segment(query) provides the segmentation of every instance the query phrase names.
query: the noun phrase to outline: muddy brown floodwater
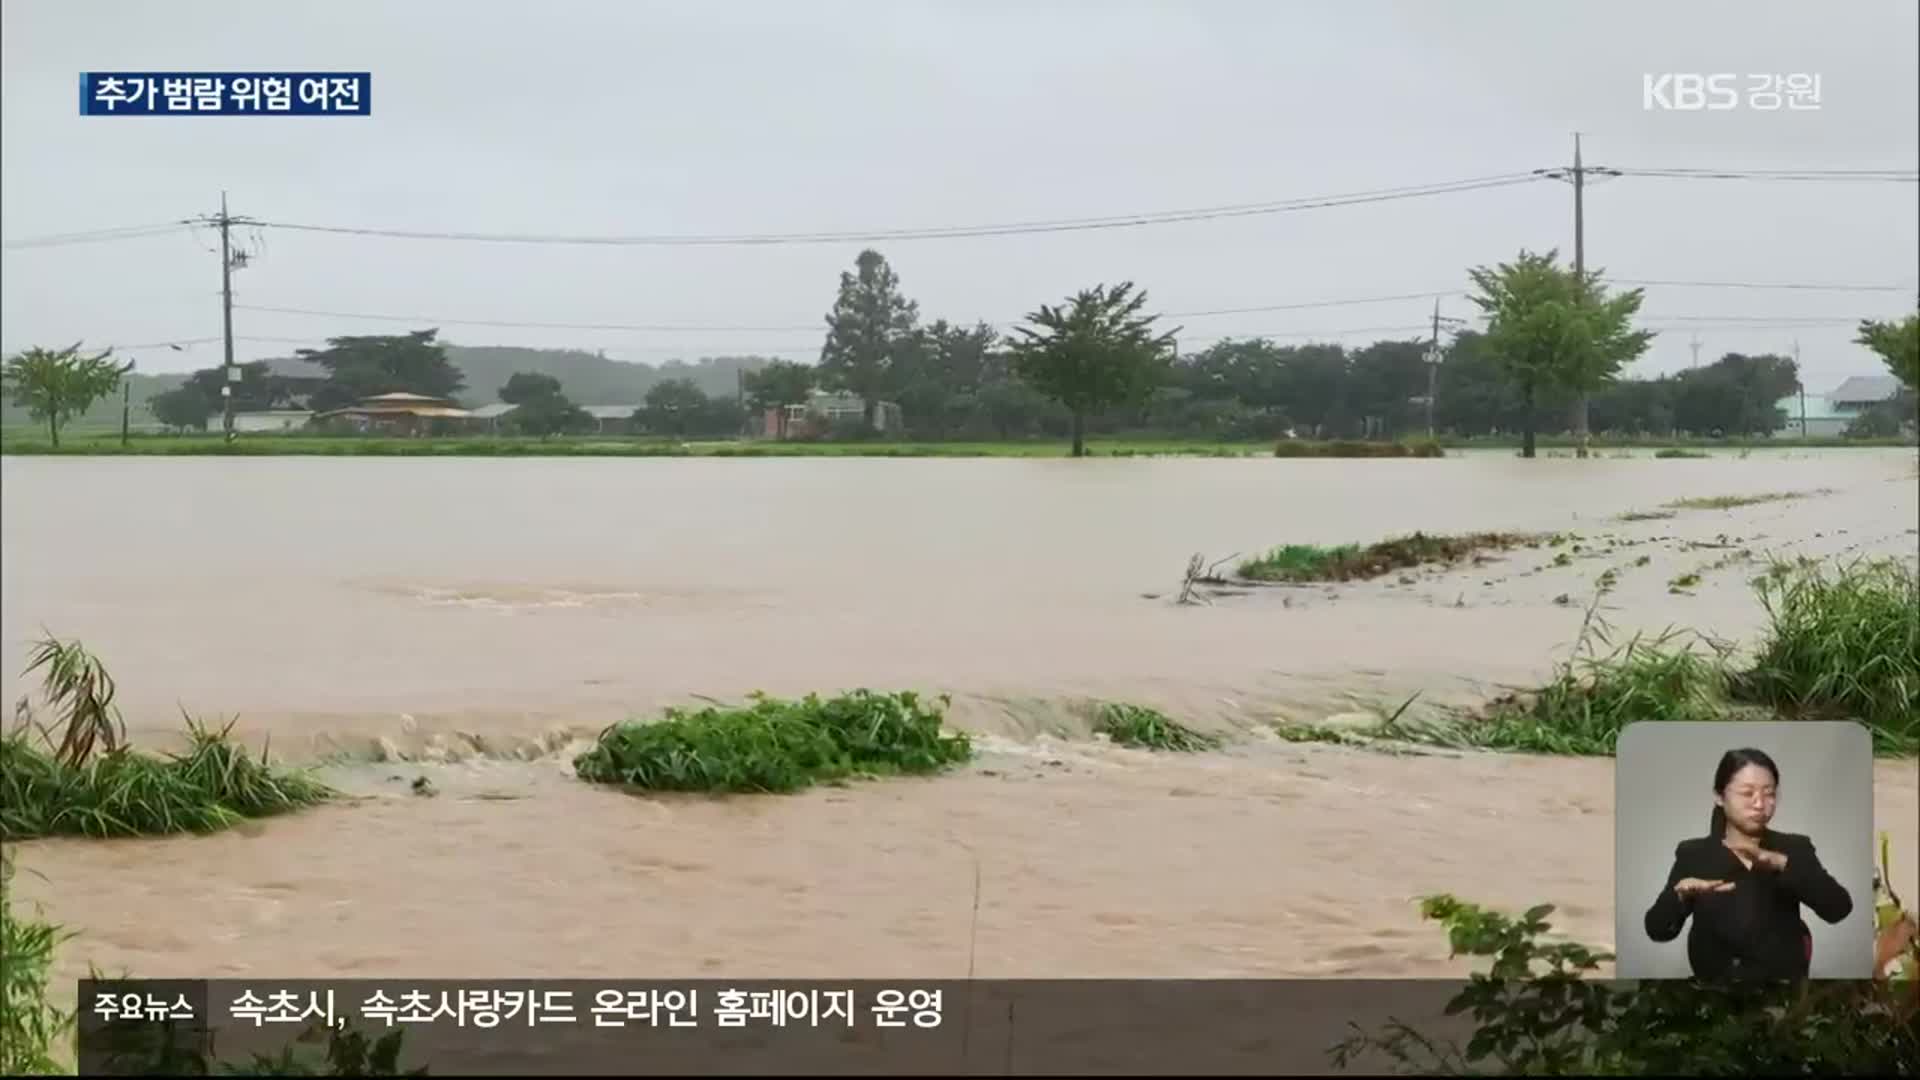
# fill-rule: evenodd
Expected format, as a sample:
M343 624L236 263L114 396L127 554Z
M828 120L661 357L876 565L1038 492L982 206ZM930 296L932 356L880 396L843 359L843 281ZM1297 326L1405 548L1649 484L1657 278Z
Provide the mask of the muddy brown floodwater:
M323 767L355 800L213 836L20 844L19 891L80 934L63 952L64 977L94 966L152 976L965 976L1424 976L1468 971L1410 901L1435 890L1510 908L1552 901L1569 936L1603 946L1613 939L1611 761L1449 753L1407 757L1278 741L1270 727L1404 701L1463 703L1540 678L1566 653L1600 573L1618 571L1604 614L1621 633L1682 625L1740 641L1762 616L1747 583L1765 556L1915 555L1915 455L1897 451L1762 452L1744 459L1533 461L1489 453L1432 461L4 459L4 648L11 678L40 628L86 641L113 669L135 737L162 744L184 707ZM571 780L570 754L603 723L675 702L858 687L953 693L953 722L980 735L980 759L956 774L749 799L634 798ZM1521 550L1487 564L1332 588L1268 589L1191 608L1172 604L1187 557L1249 554L1278 543L1366 541L1415 530L1543 529L1579 533L1580 551ZM1091 741L1069 704L1088 697L1142 701L1236 738L1226 751L1172 758ZM1876 815L1895 836L1900 892L1916 896L1916 768L1910 760L1877 766ZM1685 497L1775 492L1806 497L1627 523L1617 516ZM1692 571L1700 584L1675 595L1668 582ZM423 774L441 793L409 794Z

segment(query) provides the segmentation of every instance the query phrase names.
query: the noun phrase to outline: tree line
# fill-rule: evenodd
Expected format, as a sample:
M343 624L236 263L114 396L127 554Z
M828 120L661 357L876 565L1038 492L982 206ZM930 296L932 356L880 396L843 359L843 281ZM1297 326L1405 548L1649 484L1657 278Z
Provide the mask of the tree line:
M752 427L754 415L805 403L817 389L846 393L862 402L862 419L826 434L837 437L872 436L884 402L896 405L910 439L1067 437L1079 455L1087 435L1125 431L1211 439L1398 438L1427 432L1448 436L1519 435L1530 457L1539 431L1591 434L1648 436L1765 436L1789 419L1776 404L1801 388L1796 364L1784 356L1729 353L1705 367L1647 379L1622 374L1649 346L1654 332L1634 326L1643 293L1608 289L1599 271L1575 272L1550 251L1468 271L1486 327L1452 333L1447 340L1382 340L1355 349L1332 343L1285 345L1263 338L1222 340L1191 354L1177 349L1180 328L1164 328L1133 282L1094 286L1053 305L1042 304L1008 335L987 324L925 323L884 256L869 248L841 276L816 365L770 359L744 372L737 395L710 395L688 378L653 384L627 429L679 437L733 437ZM454 399L464 380L431 329L391 336L340 337L297 356L313 365L312 375L277 375L266 361L238 366L233 380L219 368L202 370L150 403L156 418L172 427L202 428L223 409L223 385L239 412L303 404L320 412L393 390ZM1856 341L1878 354L1907 387L1906 394L1856 422L1854 435L1896 434L1914 415L1914 389L1920 375L1920 315L1896 321L1862 321ZM498 392L514 408L507 426L529 434L554 435L595 425L552 376L522 371ZM76 393L108 385L103 353L64 391L10 359L6 368L18 402L56 415Z

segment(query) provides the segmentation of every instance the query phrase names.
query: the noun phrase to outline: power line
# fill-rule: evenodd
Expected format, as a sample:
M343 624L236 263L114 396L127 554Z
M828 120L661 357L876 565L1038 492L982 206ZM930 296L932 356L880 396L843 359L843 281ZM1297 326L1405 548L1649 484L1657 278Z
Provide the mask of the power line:
M825 324L741 326L553 322L452 318L434 316L340 311L244 304L235 304L237 310L320 317L410 323L421 325L466 325L537 329L605 330L653 332L786 332L824 330Z
M1850 325L1859 321L1859 317L1845 317L1826 313L1801 316L1775 313L1768 315L1644 315L1641 321L1694 322L1713 322L1734 324L1752 322L1768 323L1791 322L1806 322L1845 323Z
M1831 182L1874 183L1879 182L1912 183L1920 180L1920 172L1820 171L1690 170L1613 169L1612 174L1621 176L1662 179L1735 180L1763 182Z
M966 238L1123 228L1281 213L1391 201L1533 183L1543 178L1529 172L1346 194L1208 208L1102 217L966 226L809 233L713 235L663 235L601 236L538 234L511 234L370 228L277 221L257 221L261 227L323 233L394 238L525 244L619 246L681 246L764 245Z
M169 234L186 228L182 222L171 222L137 226L129 226L45 235L7 243L3 246L9 250L60 246L121 240L139 239Z
M585 323L460 318L426 315L359 312L260 305L235 304L234 309L304 316L409 323L420 325L470 325L509 328L708 333L715 332L788 332L822 330L825 324L744 325ZM1161 312L1162 318L1192 318L1370 304L1465 295L1462 290L1434 291L1190 311ZM997 327L1011 326L1012 322L987 323Z
M1773 283L1610 278L1607 283L1641 286L1735 288L1739 289L1859 292L1912 292L1912 287L1908 285L1867 285L1855 284Z
M1777 175L1854 177L1859 176L1894 176L1909 177L1920 174L1920 170L1908 168L1880 169L1835 169L1813 168L1769 169L1712 169L1693 167L1649 167L1644 169L1626 168L1617 170L1627 173L1650 174L1691 174L1773 176Z

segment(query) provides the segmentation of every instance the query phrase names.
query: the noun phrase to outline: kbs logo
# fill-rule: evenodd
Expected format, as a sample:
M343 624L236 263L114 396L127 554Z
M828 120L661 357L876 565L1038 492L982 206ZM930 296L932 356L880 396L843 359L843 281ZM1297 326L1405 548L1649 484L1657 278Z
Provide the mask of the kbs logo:
M1643 109L1647 111L1727 111L1737 109L1743 101L1736 85L1741 76L1731 73L1662 73L1643 75ZM1799 75L1749 74L1745 101L1748 108L1760 111L1776 111L1784 106L1791 110L1818 110L1820 106L1821 75Z
M1693 73L1643 74L1643 109L1669 111L1723 111L1738 108L1740 97L1734 86L1738 76L1730 73L1703 74Z

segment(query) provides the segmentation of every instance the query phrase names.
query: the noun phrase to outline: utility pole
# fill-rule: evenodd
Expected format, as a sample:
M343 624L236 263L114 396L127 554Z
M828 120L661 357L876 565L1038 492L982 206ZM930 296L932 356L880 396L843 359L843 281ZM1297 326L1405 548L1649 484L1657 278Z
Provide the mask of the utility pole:
M233 387L240 381L238 369L235 365L232 314L233 307L231 282L232 270L248 265L248 252L235 250L230 234L234 225L258 225L255 220L232 217L228 210L226 192L222 191L219 215L189 219L183 224L201 224L217 226L220 235L221 295L224 351L222 370L223 426L226 442L234 440Z
M235 379L232 316L230 227L231 218L228 212L226 193L222 191L219 221L221 248L222 294L224 357L222 392L224 412L223 427L225 442L230 443L235 439L232 388Z
M1584 288L1584 232L1583 199L1585 170L1582 163L1580 134L1575 131L1572 176L1574 199L1574 270L1577 282ZM1586 458L1588 454L1589 401L1586 391L1582 388L1575 406L1574 425L1578 458Z
M1800 351L1797 337L1793 342L1792 349L1796 375L1796 384L1798 392L1800 419L1800 434L1803 441L1809 437L1806 420L1806 405L1804 381L1801 377L1799 367Z
M1443 355L1440 346L1439 336L1442 321L1456 325L1461 324L1463 320L1449 318L1443 319L1439 312L1439 300L1435 298L1432 322L1432 335L1425 358L1428 369L1428 383L1426 401L1426 423L1428 439L1434 439L1436 435L1437 372Z
M1572 182L1574 195L1574 244L1573 267L1576 279L1584 288L1585 282L1584 235L1584 187L1588 176L1620 176L1619 170L1602 167L1586 167L1583 162L1580 133L1574 132L1574 157L1571 169L1542 170L1544 175ZM1575 433L1578 440L1577 457L1584 458L1589 457L1588 432L1589 398L1584 389L1578 397L1573 418Z
M128 447L130 439L130 385L123 376L122 386L123 392L123 415L121 437L121 444L122 448Z
M1692 355L1692 361L1691 366L1697 369L1699 353L1702 343L1696 333L1692 338L1690 342L1690 347Z

